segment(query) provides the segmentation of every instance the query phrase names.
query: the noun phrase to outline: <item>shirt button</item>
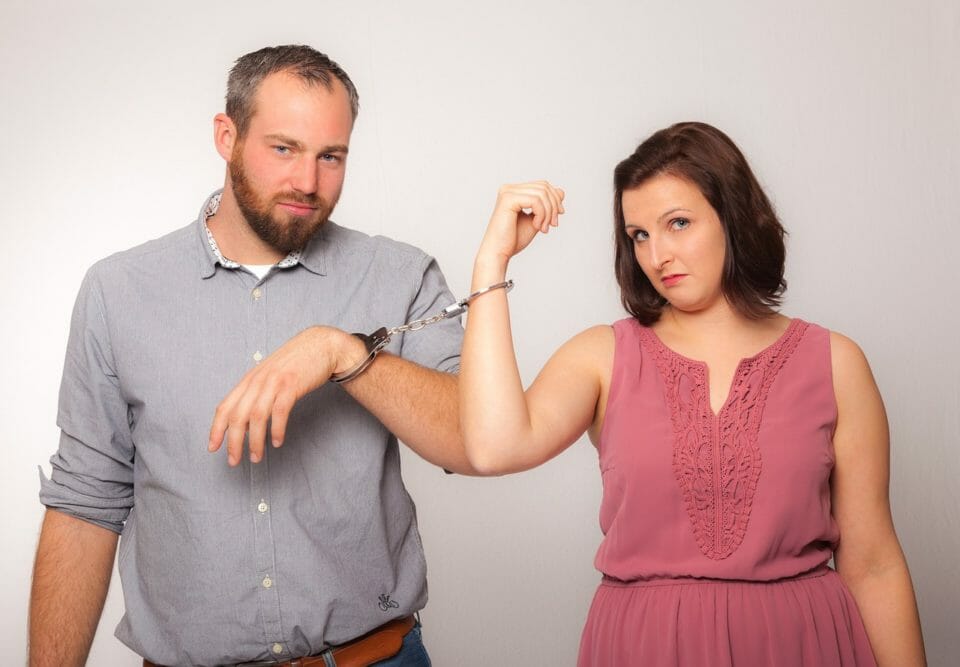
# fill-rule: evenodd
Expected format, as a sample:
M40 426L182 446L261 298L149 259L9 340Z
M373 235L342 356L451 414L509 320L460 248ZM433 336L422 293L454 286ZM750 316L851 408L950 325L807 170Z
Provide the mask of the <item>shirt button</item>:
M260 513L264 513L268 511L269 507L267 503L265 501L261 500L262 501L258 504L257 508Z
M272 579L268 576L267 576L263 579L262 584L264 588L271 588L272 584Z
M283 652L283 647L280 643L276 643L272 645L272 650L274 654L279 654Z
M262 291L259 287L253 289L252 293L253 299L258 300L262 295Z
M253 354L253 359L257 362L261 361L263 358L262 352L258 351Z

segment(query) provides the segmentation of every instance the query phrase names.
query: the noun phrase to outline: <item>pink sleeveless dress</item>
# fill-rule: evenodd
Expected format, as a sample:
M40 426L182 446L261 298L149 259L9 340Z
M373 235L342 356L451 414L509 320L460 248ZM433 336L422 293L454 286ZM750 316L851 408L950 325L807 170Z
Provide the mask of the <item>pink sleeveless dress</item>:
M594 598L582 637L578 665L623 667L654 665L713 667L870 666L876 664L856 603L836 572L827 566L840 535L831 514L829 478L834 464L832 440L837 414L833 388L828 330L794 319L780 339L757 355L739 362L728 398L716 416L710 407L707 366L673 352L649 329L630 319L615 322L615 360L606 412L598 447L604 492L599 516L604 537L594 563L604 576Z

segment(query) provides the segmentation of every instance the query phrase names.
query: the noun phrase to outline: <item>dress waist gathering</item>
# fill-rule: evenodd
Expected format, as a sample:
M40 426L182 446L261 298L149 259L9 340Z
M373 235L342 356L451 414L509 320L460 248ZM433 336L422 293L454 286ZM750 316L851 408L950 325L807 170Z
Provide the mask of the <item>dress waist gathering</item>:
M826 565L821 565L809 571L792 576L783 577L775 580L734 579L688 576L657 577L623 580L607 575L602 578L601 585L622 588L640 588L666 586L699 585L747 585L764 586L772 584L784 583L822 577L831 573L835 573L833 569Z

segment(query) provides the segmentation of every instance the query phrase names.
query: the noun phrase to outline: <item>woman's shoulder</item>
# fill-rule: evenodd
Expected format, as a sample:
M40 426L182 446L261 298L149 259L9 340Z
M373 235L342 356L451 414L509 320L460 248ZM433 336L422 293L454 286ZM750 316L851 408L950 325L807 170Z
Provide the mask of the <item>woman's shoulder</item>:
M858 343L846 335L837 331L828 329L828 331L832 352L845 358L850 358L863 357L864 355L862 350Z
M839 387L851 383L855 386L865 382L872 385L874 381L867 358L862 349L853 339L841 333L830 330L829 334L831 355L831 361L835 383Z
M583 372L597 373L602 376L611 365L615 346L615 337L613 328L608 325L597 325L582 331L571 338L560 347L551 358L550 365L557 364Z
M867 365L866 358L860 346L851 338L844 334L816 323L792 318L791 321L799 321L804 323L807 332L821 337L829 346L831 361L835 373L840 372L848 372Z
M833 368L835 372L852 370L858 367L866 365L866 358L860 346L851 338L841 333L814 322L806 321L799 318L788 318L790 322L798 322L802 323L806 335L813 334L828 344Z
M825 338L829 345L830 363L835 394L839 407L866 391L875 391L875 381L867 358L859 344L847 335L818 325L810 325L809 329L814 327Z
M614 325L603 324L589 327L572 337L563 347L587 356L605 356L613 351L616 336Z

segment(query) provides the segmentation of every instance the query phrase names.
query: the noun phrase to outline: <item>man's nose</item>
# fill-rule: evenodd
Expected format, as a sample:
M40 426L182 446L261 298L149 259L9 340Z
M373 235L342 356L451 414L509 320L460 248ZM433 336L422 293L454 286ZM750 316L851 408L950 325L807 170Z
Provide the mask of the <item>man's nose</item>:
M291 178L291 186L297 191L304 194L313 194L317 192L318 188L318 168L316 159L310 158L305 156L298 161Z

